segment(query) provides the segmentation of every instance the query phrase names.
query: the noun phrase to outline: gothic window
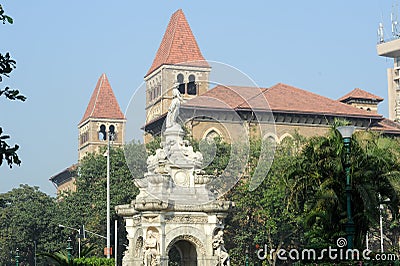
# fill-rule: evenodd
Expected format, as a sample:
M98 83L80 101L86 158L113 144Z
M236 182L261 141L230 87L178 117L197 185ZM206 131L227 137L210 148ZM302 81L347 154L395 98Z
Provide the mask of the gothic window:
M178 74L177 77L177 82L179 85L178 89L181 94L185 94L185 89L184 78L183 74Z
M197 94L197 90L195 81L195 77L194 75L190 75L189 77L189 81L187 89L188 94L191 95L195 95Z
M208 132L205 138L208 141L214 141L215 138L221 138L220 134L214 130L210 130L212 131Z
M100 129L98 133L98 139L102 141L106 140L106 126L102 124L100 127Z

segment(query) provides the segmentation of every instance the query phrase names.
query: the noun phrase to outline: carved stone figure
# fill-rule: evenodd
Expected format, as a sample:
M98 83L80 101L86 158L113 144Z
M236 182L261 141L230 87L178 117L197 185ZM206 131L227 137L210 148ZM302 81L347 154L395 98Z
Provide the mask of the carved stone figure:
M166 128L168 128L172 127L177 124L177 118L179 114L179 110L181 103L182 101L183 103L183 99L178 89L176 87L172 90L172 94L173 98L170 106L169 107L166 119Z
M221 230L214 236L212 245L214 250L215 250L215 255L219 257L219 263L216 265L221 266L230 266L230 260L229 255L224 245L223 235L223 231Z
M153 230L148 230L148 235L145 242L143 247L144 251L144 266L155 266L159 265L157 256L159 255L159 244L158 240L154 234Z

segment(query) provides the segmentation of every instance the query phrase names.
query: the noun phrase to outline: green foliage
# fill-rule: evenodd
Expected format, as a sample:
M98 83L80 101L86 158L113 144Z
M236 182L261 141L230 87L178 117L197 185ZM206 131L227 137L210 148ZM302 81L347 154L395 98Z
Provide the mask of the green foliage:
M10 146L5 140L10 138L9 135L3 135L3 130L0 126L0 167L5 159L10 168L11 168L13 164L20 165L21 162L17 154L17 150L19 149L19 145ZM10 73L15 69L16 65L16 61L12 59L9 53L7 53L4 55L0 53L0 82L2 82L4 77L9 77ZM4 89L0 89L0 98L3 94L8 100L16 100L25 101L27 97L20 95L19 90L6 87ZM7 22L12 24L13 22L12 18L4 14L4 10L0 4L0 19L4 24Z
M0 195L0 265L4 265L13 260L17 247L19 250L20 262L34 265L34 253L35 241L37 246L37 250L46 251L51 251L55 249L60 248L57 219L56 204L55 200L39 190L38 187L31 187L27 185L22 185L19 187Z
M258 261L255 251L257 245L262 246L266 243L269 248L273 248L278 249L282 247L297 245L292 240L296 238L299 234L300 228L296 221L298 213L294 210L288 207L290 199L288 196L286 183L287 179L287 173L286 169L296 162L292 159L301 142L299 138L297 142L293 141L289 141L282 144L277 148L274 162L267 176L254 191L249 191L250 178L246 178L241 180L228 196L228 198L236 203L236 210L227 219L227 228L226 233L228 237L226 243L232 259L232 263L236 265L242 265L246 262L244 255L247 249L249 253L250 262L254 263ZM250 146L250 164L257 165L260 157L261 145L275 145L272 143L263 143L259 140L253 140ZM274 147L264 147L265 150L271 151ZM254 171L254 166L249 171L249 177ZM268 262L274 265L274 259Z
M328 136L311 138L306 145L298 158L299 162L289 175L292 183L289 187L295 204L303 214L304 225L307 229L306 236L306 242L310 245L326 245L334 243L339 236L344 236L344 225L347 221L346 212L344 153L343 142L339 133L333 129ZM352 183L352 197L353 219L356 225L355 246L361 248L364 244L366 232L377 224L379 220L379 205L381 196L392 211L392 217L397 218L399 200L398 193L393 185L394 181L399 179L399 166L397 157L390 147L382 144L389 140L369 132L358 132L352 138L350 159Z
M115 265L115 260L106 258L88 257L74 258L71 256L69 260L67 252L63 251L64 252L44 253L39 253L38 256L46 259L47 263L55 264L57 266L76 266L80 265L85 266L107 266L107 265L111 266Z
M85 225L85 229L96 233L105 237L107 232L106 223L106 164L107 158L103 155L106 149L102 149L98 154L88 154L81 160L78 171L79 175L76 181L77 190L64 195L61 195L62 199L59 203L59 213L60 211L59 223L74 228L78 228L82 225ZM111 197L110 208L112 217L112 221L118 219L118 237L119 243L118 250L122 251L125 250L124 244L126 244L126 233L123 221L115 212L115 206L122 204L128 204L134 199L138 191L133 182L133 177L143 176L146 166L146 152L143 144L137 142L133 142L125 146L125 150L118 148L112 148L110 151L110 193ZM105 240L92 234L86 233L87 238L83 244L90 244L94 245L95 249L94 255L101 257L105 246ZM72 239L74 248L73 254L77 256L77 244L76 237L73 235ZM127 160L134 160L135 164L133 166L133 161L127 162ZM66 229L64 233L72 233ZM111 242L114 243L113 238L113 229ZM131 169L129 169L127 163L130 164Z
M86 258L74 259L74 261L75 265L94 266L113 266L115 265L115 261L114 259L100 258L92 257L94 258Z
M0 21L2 21L4 25L7 21L10 25L11 24L13 23L13 19L7 15L6 15L4 10L1 4L0 7Z

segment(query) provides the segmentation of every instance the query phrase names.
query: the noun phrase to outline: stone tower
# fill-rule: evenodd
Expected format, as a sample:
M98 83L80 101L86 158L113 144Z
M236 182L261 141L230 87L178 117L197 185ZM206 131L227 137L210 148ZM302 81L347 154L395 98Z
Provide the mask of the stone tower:
M99 79L91 97L85 112L78 126L79 132L78 155L79 160L82 159L85 154L89 152L96 152L100 146L104 146L107 142L107 134L112 133L113 135L113 146L121 146L124 142L124 136L125 118L121 110L108 80L106 74L102 74Z
M211 68L204 58L182 10L180 9L172 15L156 55L150 68L144 78L146 85L146 124L161 117L165 117L172 98L172 89L177 83L179 86L179 91L185 100L190 99L207 91L208 87L209 73Z

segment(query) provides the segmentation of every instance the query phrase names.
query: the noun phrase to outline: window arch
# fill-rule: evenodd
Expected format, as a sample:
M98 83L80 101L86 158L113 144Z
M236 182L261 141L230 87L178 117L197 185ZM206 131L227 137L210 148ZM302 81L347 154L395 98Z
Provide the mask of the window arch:
M288 133L284 133L280 138L279 142L282 143L280 142L285 141L293 139L293 136L292 135Z
M116 138L115 126L114 125L110 125L109 128L110 141L111 140L115 140Z
M102 141L106 140L106 126L103 124L102 124L99 129L98 135L98 139Z
M195 77L193 74L189 76L189 81L187 89L187 93L190 95L196 95L197 93L197 89L195 81Z
M185 89L184 78L183 73L182 75L181 73L177 75L177 82L179 85L178 84L178 89L181 94L184 94L185 93Z
M218 129L214 128L209 128L203 135L203 139L207 141L214 141L215 138L219 138L222 139L223 137L223 135Z

